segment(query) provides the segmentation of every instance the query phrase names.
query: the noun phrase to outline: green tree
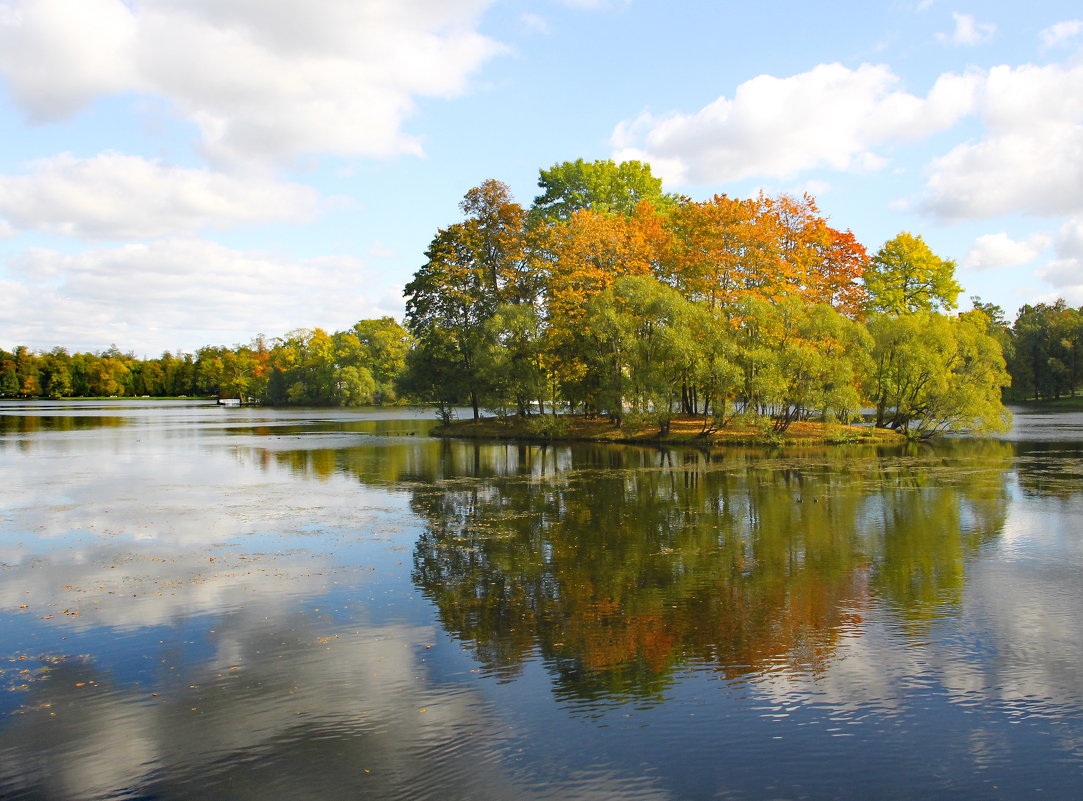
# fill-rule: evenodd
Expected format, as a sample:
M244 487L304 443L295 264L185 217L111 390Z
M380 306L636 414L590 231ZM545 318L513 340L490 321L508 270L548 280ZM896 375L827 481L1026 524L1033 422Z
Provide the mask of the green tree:
M777 340L775 344L779 379L777 389L774 429L781 433L792 423L818 412L826 422L831 414L847 423L860 407L860 384L872 344L870 336L864 328L824 303L808 307L800 299L791 296L770 307L771 312L777 319Z
M916 236L904 231L884 244L874 257L871 264L864 274L864 282L868 295L868 307L869 311L893 314L903 314L909 312L929 312L954 308L961 289L954 279L955 262L942 259L933 252L920 236Z
M405 368L407 354L412 344L410 333L391 317L383 317L378 319L361 320L353 326L352 331L366 352L365 364L375 382L374 401L378 403L392 402L396 400L396 381Z
M19 394L20 384L16 370L14 361L9 360L5 360L0 371L0 396L9 397L14 397Z
M335 400L339 406L358 406L371 404L376 390L376 383L368 369L362 366L346 366L337 370L335 374Z
M427 260L406 287L406 326L415 343L415 354L408 360L401 386L419 398L446 405L463 399L470 403L475 419L479 419L481 402L491 388L481 355L493 346L494 329L489 322L501 303L519 303L532 301L538 277L527 269L528 257L524 211L515 203L506 185L492 179L467 192L459 207L468 219L439 231L426 252Z
M252 351L248 347L239 346L232 349L224 349L221 358L222 369L221 374L220 392L223 397L238 398L245 402L251 394L251 388L255 375L257 363Z
M514 407L519 417L528 416L531 404L537 403L539 412L544 412L545 401L550 398L551 380L545 365L543 320L533 304L519 303L499 305L487 324L487 346L479 355L479 365L488 387L488 404L492 408Z
M650 415L664 434L668 432L673 412L673 404L681 384L694 374L699 354L699 345L694 333L709 325L709 317L703 309L686 300L675 290L648 276L626 276L616 280L611 287L593 297L588 304L585 325L598 344L593 361L601 377L600 404L619 420L626 405L637 415Z
M675 199L663 192L661 179L652 176L649 164L636 161L628 161L618 164L611 160L601 160L589 162L579 159L573 162L563 162L539 171L538 185L544 191L535 198L531 211L532 220L548 222L567 221L575 212L586 209L601 213L630 214L643 200L661 209L669 207Z
M871 366L866 388L876 407L876 424L896 428L911 436L925 437L942 432L988 433L1007 430L1011 416L1001 403L1001 390L1010 383L999 344L987 332L987 320L981 312L964 314L955 319L933 313L874 316L867 324L874 341Z
M41 366L40 380L42 393L51 398L70 397L73 393L72 380L70 371L71 357L64 348L56 347L41 359Z
M726 426L731 412L731 403L735 398L741 384L742 373L738 359L736 331L727 318L703 310L704 327L696 333L699 343L699 355L694 374L695 387L702 392L702 405L704 417L704 433Z
M426 253L428 260L405 288L407 328L415 341L414 351L407 361L402 387L409 393L421 399L444 404L466 401L472 406L475 419L479 419L481 399L486 392L485 376L479 365L478 356L489 344L490 330L487 325L499 303L484 265L479 265L470 242L471 236L465 226L457 224L438 232Z
M1051 304L1025 305L1020 309L1012 329L1009 366L1018 398L1030 398L1049 399L1072 394L1083 380L1083 311L1069 307L1062 298Z

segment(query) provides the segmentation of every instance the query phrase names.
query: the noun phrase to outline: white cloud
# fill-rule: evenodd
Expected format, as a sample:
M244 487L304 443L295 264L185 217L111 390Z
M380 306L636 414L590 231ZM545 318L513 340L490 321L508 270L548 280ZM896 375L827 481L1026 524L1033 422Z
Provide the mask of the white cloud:
M924 99L898 89L900 81L887 66L866 64L854 70L839 64L827 64L785 79L762 75L739 85L732 99L723 96L693 114L673 113L659 118L646 111L636 119L619 123L611 136L616 158L648 160L662 176L677 182L711 183L757 176L788 177L805 170L821 167L843 170L878 169L886 160L872 148L892 141L919 139L951 126L972 109L979 76L943 74Z
M1059 22L1042 30L1039 34L1043 49L1051 49L1073 38L1083 32L1083 20L1074 19Z
M182 168L115 153L105 153L84 160L65 154L32 162L26 175L0 175L0 211L17 229L46 231L89 239L143 238L193 233L205 227L226 228L275 220L305 221L315 214L319 194L307 187L257 177L237 178L203 169Z
M1055 244L1055 252L1057 257L1037 273L1039 277L1056 288L1056 297L1062 297L1076 305L1083 304L1083 216L1070 220L1064 224L1058 233ZM1051 300L1056 298L1050 297L1044 299Z
M400 130L419 96L451 96L463 92L468 76L502 47L476 31L477 17L494 0L418 0L409 4L379 0L327 0L315 4L297 0L269 3L247 0L14 0L0 23L0 72L6 77L13 99L37 121L67 117L99 96L136 91L164 97L201 129L203 151L211 158L228 163L286 159L308 153L384 155L421 152L420 141Z
M972 15L957 13L953 13L955 28L952 34L937 34L937 39L942 42L962 46L974 46L991 40L997 31L996 25L989 23L978 23Z
M345 328L362 318L386 315L401 317L401 288L391 276L383 281L354 257L331 257L298 261L264 253L234 250L199 239L169 239L114 248L98 248L73 255L33 248L17 258L8 260L8 271L15 279L0 289L11 301L0 306L0 328L11 341L38 348L62 345L72 348L97 350L116 342L122 350L134 347L151 354L181 346L191 350L202 345L247 342L259 331L274 335L302 326L320 326L330 330Z
M551 29L548 21L540 15L528 12L522 12L519 17L519 21L522 28L532 33L549 34Z
M1043 235L1035 235L1023 242L1012 240L1005 232L980 236L962 261L962 266L969 269L980 270L1024 265L1032 261L1051 244L1050 238Z
M13 99L35 120L42 121L68 116L99 95L145 88L132 68L133 50L137 37L137 22L132 12L119 0L15 0L0 19L0 71L6 76Z
M1083 212L1083 66L1074 67L1025 65L1018 67L993 67L982 82L979 109L988 134L982 140L961 144L933 162L926 195L921 202L924 210L945 221L991 217L1011 213L1053 216Z
M10 223L8 220L0 219L0 239L10 238L16 236L18 232L16 230Z
M1068 221L1061 229L1056 240L1056 251L1059 256L1066 258L1074 258L1083 259L1083 217Z

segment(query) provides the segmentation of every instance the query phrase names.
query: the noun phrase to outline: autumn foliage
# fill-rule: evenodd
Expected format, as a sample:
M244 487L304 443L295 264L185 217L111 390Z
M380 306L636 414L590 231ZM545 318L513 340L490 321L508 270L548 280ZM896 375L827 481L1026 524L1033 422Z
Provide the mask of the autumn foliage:
M426 253L427 260L407 286L407 327L416 340L403 381L405 393L449 407L467 401L477 419L482 409L521 415L568 410L607 414L620 427L629 415L656 423L664 434L674 413L702 415L717 429L734 413L766 418L777 433L809 416L848 420L870 399L869 376L877 343L864 325L877 317L882 330L897 316L952 307L959 289L950 276L955 264L937 258L920 238L903 233L872 258L851 231L830 226L811 196L759 196L742 200L719 194L702 201L665 194L644 164L576 161L541 171L541 193L530 210L516 204L506 184L490 179L467 193L460 207L467 219L438 231ZM978 350L988 362L979 381L974 371L951 368L964 362L967 330L945 320L948 355L935 385L958 397L974 398L974 413L953 414L953 428L972 430L1003 426L998 393L1007 380L997 348ZM903 429L944 403L921 395L906 413L881 418Z

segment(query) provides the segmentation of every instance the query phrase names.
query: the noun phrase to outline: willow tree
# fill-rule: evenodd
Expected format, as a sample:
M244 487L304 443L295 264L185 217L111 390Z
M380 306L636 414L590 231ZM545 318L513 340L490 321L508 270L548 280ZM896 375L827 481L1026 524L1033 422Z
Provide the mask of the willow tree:
M703 310L682 297L677 291L648 276L626 276L589 301L585 326L599 346L593 350L593 362L601 380L601 403L620 421L625 405L637 414L648 415L656 422L663 434L668 433L674 400L681 385L695 370L699 349L697 338L692 333L703 328L707 318Z
M825 304L809 306L792 295L773 304L758 298L747 299L739 308L736 359L743 372L743 391L747 408L758 413L770 412L776 432L783 432L794 422L816 413L826 417L832 414L846 420L860 405L860 385L871 342L863 327Z
M876 407L876 424L897 429L910 436L923 438L942 432L992 433L1007 430L1011 415L1001 404L1001 389L1011 384L999 343L987 333L987 319L980 313L968 313L953 318L933 312L900 315L877 314L867 323L874 342L866 389Z

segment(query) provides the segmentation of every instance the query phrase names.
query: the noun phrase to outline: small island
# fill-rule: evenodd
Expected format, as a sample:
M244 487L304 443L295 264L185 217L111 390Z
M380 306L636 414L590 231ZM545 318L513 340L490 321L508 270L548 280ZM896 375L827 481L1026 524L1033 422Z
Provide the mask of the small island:
M433 405L443 419L443 435L546 441L573 439L613 442L885 442L947 434L983 435L1007 430L1011 418L1002 401L1070 401L1083 381L1083 312L1060 301L1023 306L1011 325L1001 308L972 296L972 311L955 312L961 288L954 278L955 263L934 253L921 236L902 231L871 254L851 233L828 223L811 196L711 197L700 201L666 192L645 163L577 160L539 171L539 194L528 207L518 204L506 184L490 179L467 191L459 205L462 219L436 231L419 267L404 288L405 317L361 320L345 330L298 329L272 339L259 334L248 345L216 346L140 360L114 346L100 353L34 352L23 346L0 352L0 399L204 397L275 406ZM474 422L451 424L452 410L465 407Z

